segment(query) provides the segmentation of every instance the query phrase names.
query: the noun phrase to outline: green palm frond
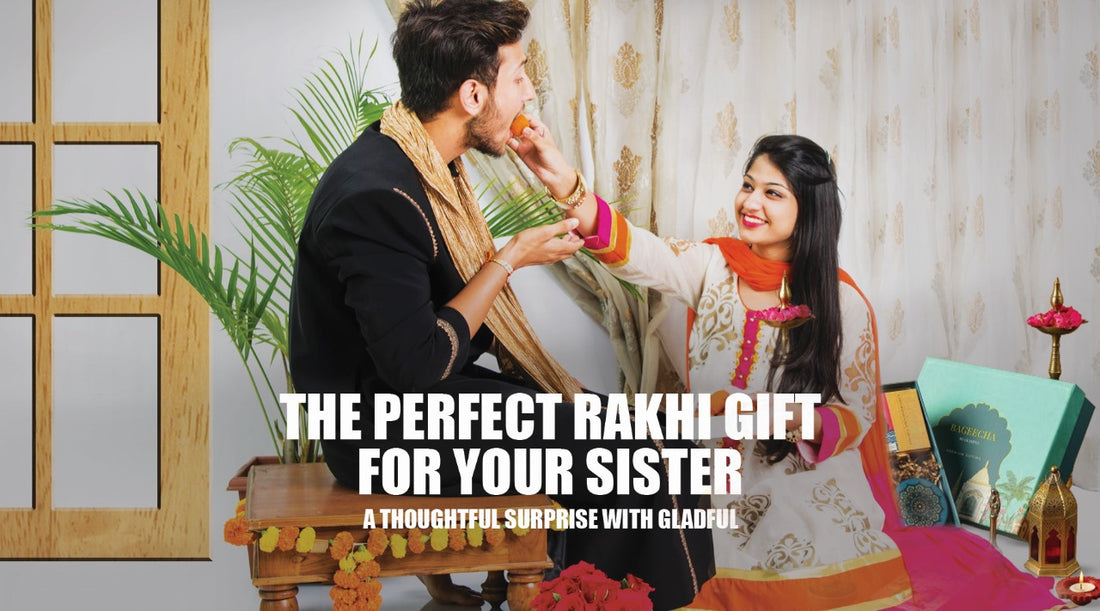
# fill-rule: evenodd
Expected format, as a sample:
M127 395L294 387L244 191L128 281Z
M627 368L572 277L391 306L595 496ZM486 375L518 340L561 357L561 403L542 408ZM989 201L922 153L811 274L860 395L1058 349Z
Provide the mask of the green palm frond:
M221 324L246 365L254 352L253 345L260 322L271 301L275 284L260 274L254 257L244 266L240 260L235 260L231 268L226 267L222 249L216 245L211 248L207 234L197 231L191 223L184 224L178 215L167 216L162 206L141 194L123 190L123 197L109 192L106 200L80 199L58 201L51 209L33 213L32 218L39 221L31 227L96 236L130 246L155 258L178 274L199 293ZM261 403L272 439L276 441L274 430L266 407Z

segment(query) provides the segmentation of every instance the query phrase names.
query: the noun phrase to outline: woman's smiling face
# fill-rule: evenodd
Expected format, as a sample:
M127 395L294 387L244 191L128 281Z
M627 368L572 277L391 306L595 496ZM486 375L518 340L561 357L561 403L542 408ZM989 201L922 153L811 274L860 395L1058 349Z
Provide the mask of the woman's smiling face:
M760 155L750 166L743 179L742 187L735 199L735 209L739 230L739 237L759 256L765 259L779 261L789 261L791 257L791 241L798 213L798 203L786 178L766 155Z

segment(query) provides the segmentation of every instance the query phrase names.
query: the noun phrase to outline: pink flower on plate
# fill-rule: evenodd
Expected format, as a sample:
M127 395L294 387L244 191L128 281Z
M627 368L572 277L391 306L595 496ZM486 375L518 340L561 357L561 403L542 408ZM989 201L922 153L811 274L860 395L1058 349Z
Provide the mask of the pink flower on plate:
M1084 321L1080 313L1072 307L1066 306L1059 306L1046 312L1033 315L1027 319L1027 323L1031 326L1036 327L1052 327L1061 329L1072 330L1080 326Z
M796 305L784 308L780 307L773 307L762 311L761 315L764 321L769 322L787 322L798 319L808 319L813 316L807 305Z

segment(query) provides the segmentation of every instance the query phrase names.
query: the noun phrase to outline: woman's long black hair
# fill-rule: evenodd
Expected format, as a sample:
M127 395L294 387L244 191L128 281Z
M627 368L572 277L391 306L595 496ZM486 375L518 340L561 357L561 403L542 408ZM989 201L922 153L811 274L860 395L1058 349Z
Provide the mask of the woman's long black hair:
M792 238L791 268L788 279L791 291L791 304L807 304L814 316L811 321L788 331L789 346L776 346L767 377L767 389L773 392L820 392L823 402L840 396L840 356L842 341L842 329L838 285L838 245L841 222L841 209L835 167L826 151L810 139L795 135L771 135L757 141L746 165L746 171L758 157L765 156L783 174L793 191L798 207ZM781 439L762 441L769 464L777 463L794 449L794 445Z

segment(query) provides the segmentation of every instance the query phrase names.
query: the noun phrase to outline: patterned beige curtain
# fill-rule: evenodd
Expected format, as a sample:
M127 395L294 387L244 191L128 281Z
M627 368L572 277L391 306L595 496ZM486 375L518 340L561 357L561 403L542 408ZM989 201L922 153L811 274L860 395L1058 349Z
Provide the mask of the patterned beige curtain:
M1079 384L1095 402L1100 395L1100 5L1092 0L938 0L930 2L825 0L663 2L659 0L529 0L533 17L524 42L539 96L537 112L550 125L567 156L577 160L597 192L616 203L632 221L664 235L695 239L734 233L731 205L744 161L755 139L766 133L795 132L811 137L831 152L839 168L845 208L841 261L874 302L879 319L884 381L914 380L925 358L933 356L1045 376L1050 352L1050 339L1024 325L1027 315L1046 310L1054 278L1060 277L1066 301L1094 321L1062 340L1062 379ZM683 368L684 310L673 304L631 302L604 274L579 258L567 266L576 290L613 331L627 392L676 387L660 374L662 361ZM1090 488L1100 487L1100 427L1097 423L1086 442L1075 482ZM496 172L515 176L514 165Z

